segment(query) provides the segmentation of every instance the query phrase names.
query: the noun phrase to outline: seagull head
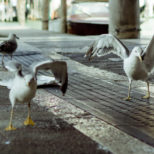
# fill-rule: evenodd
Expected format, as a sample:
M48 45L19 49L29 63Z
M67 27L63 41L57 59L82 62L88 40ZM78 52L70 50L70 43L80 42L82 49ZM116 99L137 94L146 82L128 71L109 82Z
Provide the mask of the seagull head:
M143 51L141 47L137 46L133 48L132 53L134 55L139 58L139 59L142 63L142 55Z
M8 39L14 39L12 40L16 39L18 39L20 38L16 36L18 35L11 33L10 33L8 37L10 38Z

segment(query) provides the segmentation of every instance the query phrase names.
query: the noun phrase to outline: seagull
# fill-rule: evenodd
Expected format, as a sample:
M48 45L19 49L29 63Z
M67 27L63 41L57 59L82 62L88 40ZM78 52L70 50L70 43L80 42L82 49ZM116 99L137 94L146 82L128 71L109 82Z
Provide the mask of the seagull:
M0 45L0 53L2 53L3 54L2 59L2 66L4 66L4 64L3 60L5 55L7 54L11 56L11 60L12 58L13 53L16 51L18 45L17 44L17 43L16 39L18 39L20 38L15 35L17 34L14 34L10 33L8 37L8 40L3 41Z
M63 95L66 93L68 81L67 69L67 65L66 62L62 61L59 61L47 60L45 61L35 62L32 64L30 66L27 70L28 73L24 74L22 69L22 65L19 63L15 61L10 61L5 64L6 69L11 72L15 72L15 76L13 80L12 81L12 85L9 94L9 99L12 106L10 118L10 121L8 127L5 128L6 131L16 130L17 129L13 127L12 122L13 112L14 106L16 102L26 103L27 101L28 105L28 114L27 118L24 122L24 125L31 125L33 126L35 124L31 118L30 113L30 103L31 101L35 96L37 88L37 74L38 70L51 70L58 83L59 80L59 84Z
M152 72L154 65L154 34L150 42L144 50L140 47L139 46L135 46L132 51L129 51L127 47L116 37L110 34L103 34L96 40L95 40L87 51L84 57L88 57L90 61L95 56L99 57L103 56L112 52L113 53L117 55L123 59L123 68L128 78L129 83L128 94L128 96L123 100L131 100L130 94L132 81L135 80L141 80L146 82L147 84L147 94L142 98L150 98L149 82L148 78L149 76Z

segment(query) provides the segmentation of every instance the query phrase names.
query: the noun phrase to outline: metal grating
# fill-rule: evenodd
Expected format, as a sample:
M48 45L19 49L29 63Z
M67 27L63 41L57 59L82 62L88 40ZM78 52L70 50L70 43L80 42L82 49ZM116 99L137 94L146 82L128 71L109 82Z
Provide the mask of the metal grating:
M40 53L36 51L34 51L32 52L27 53L29 52L23 52L15 53L13 56L12 60L15 60L16 61L22 64L23 64L23 68L28 68L30 64L31 64L35 61L39 61L49 59L45 57ZM5 55L4 60L4 64L5 62L6 61L7 61L11 60L10 56L9 55ZM0 63L2 58L2 57L0 54Z
M124 73L122 64L123 62L119 57L113 54L112 53L102 57L98 58L97 57L93 59L89 62L88 60L84 58L84 53L59 53L61 54L68 57L85 65L89 66L93 66L97 68L102 69L116 73L121 75L125 75L125 73ZM112 61L111 59L115 59L115 62L114 60Z
M69 76L69 86L66 96L62 97L60 92L56 89L47 88L47 90L57 96L62 98L75 105L91 113L101 119L127 133L130 135L135 137L153 146L154 146L154 103L152 103L154 100L153 98L150 99L150 103L145 100L141 98L142 94L138 92L133 92L133 98L131 102L127 101L123 101L123 98L127 96L128 87L116 85L97 79L97 80L92 77L81 74L74 75ZM119 93L116 92L119 91Z
M69 84L67 93L65 97L62 96L61 93L57 87L45 88L47 90L57 96L87 111L101 119L107 122L123 131L145 142L150 145L154 146L154 104L154 100L152 97L149 102L147 102L141 98L142 93L138 92L133 92L133 98L131 102L121 100L127 95L127 87L107 82L103 80L99 79L95 79L95 77L85 75L78 73L79 74L69 75ZM14 59L21 63L27 68L33 61L37 61L45 58L39 53L28 55L23 55L25 54L14 56ZM8 59L8 57L5 58ZM119 93L116 92L119 91Z
M93 59L89 62L88 60L84 58L84 53L59 53L70 58L87 66L92 66L100 69L109 71L117 74L126 76L126 75L123 69L123 60L116 55L112 54L112 53L102 57L97 58L97 57ZM154 75L153 73L150 77L150 81L153 82L154 82Z

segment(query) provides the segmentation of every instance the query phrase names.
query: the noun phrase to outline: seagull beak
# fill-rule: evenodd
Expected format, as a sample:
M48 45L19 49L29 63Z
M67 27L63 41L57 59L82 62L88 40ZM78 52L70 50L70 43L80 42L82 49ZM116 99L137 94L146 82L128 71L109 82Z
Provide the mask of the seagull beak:
M138 56L141 63L143 61L141 56Z

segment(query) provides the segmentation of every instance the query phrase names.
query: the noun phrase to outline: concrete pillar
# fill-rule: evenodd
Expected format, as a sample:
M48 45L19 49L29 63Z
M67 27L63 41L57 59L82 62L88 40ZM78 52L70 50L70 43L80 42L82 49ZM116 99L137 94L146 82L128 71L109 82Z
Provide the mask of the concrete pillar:
M42 29L44 30L48 30L49 18L49 0L43 0L43 4L42 13Z
M17 3L17 14L19 23L23 26L25 25L25 8L26 0L18 0Z
M60 14L61 20L61 31L62 33L66 33L67 31L67 5L66 0L61 0L61 16Z
M145 4L146 3L145 13L145 17L153 17L154 13L154 9L153 11L154 7L154 1L152 0L146 0Z
M110 33L118 37L119 38L138 38L140 35L140 28L139 11L139 0L110 0L109 3L110 14L109 29L109 33Z

